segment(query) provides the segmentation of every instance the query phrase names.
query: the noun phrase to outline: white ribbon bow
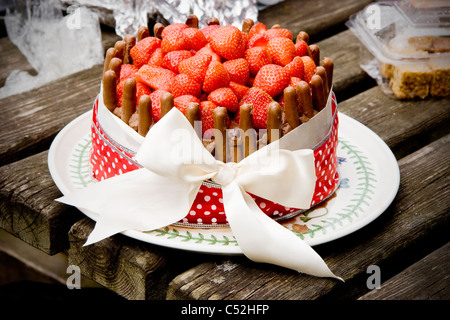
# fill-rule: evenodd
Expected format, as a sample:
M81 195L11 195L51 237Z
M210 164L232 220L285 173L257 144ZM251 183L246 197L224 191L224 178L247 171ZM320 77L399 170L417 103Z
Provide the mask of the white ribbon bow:
M205 148L192 127L183 114L177 108L172 108L148 133L136 155L135 159L143 168L110 178L64 196L58 201L89 211L96 219L96 224L85 245L91 244L114 234L127 230L149 231L169 225L182 219L187 215L204 180L210 179L222 186L224 209L231 229L243 253L252 261L274 264L319 277L336 277L329 269L323 260L312 248L293 233L269 217L258 207L248 192L287 207L309 209L313 195L316 181L313 150L309 149L292 151L266 147L255 152L238 163L224 163L215 159Z

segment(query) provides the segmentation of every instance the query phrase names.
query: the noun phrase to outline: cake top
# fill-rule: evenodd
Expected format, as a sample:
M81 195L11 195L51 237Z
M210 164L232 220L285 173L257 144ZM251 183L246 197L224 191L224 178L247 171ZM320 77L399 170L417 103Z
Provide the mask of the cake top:
M244 19L242 29L229 25L221 26L215 17L208 19L206 28L199 29L197 16L191 14L184 23L177 23L166 26L158 23L153 26L153 36L147 27L139 28L137 35L128 35L107 50L103 74L103 99L105 106L144 137L153 124L157 122L173 107L179 108L194 126L199 124L201 128L197 127L206 147L217 152L218 148L214 148L214 132L229 133L231 139L239 140L239 131L256 130L256 144L265 139L265 144L270 143L311 118L324 107L331 88L333 68L333 61L329 58L320 59L320 51L317 45L309 43L308 33L301 31L294 39L291 32L277 24L269 28L261 22L255 23L250 19ZM252 150L247 150L244 156Z

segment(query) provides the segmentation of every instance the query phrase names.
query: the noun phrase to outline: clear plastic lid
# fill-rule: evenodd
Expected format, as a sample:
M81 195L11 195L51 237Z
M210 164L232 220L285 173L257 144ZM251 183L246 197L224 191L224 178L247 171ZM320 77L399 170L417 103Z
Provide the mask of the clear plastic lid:
M409 63L415 63L432 59L450 59L450 0L399 0L397 1L381 1L369 5L363 10L351 16L346 24L367 48L379 61L395 65Z

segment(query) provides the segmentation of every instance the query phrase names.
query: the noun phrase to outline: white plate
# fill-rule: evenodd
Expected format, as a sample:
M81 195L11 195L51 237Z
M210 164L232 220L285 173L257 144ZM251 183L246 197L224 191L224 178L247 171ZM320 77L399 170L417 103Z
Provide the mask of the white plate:
M393 200L398 190L400 179L399 168L396 160L390 149L374 132L355 120L339 112L339 133L338 156L340 167L341 184L334 196L322 204L306 213L281 223L312 246L325 243L347 235L365 226L383 213ZM67 125L56 137L50 147L48 161L51 176L62 193L65 194L86 186L92 182L89 169L90 129L92 113L91 111L80 116ZM122 233L128 236L150 243L173 248L213 254L243 254L229 228L217 228L205 229L171 226L147 232L142 232L131 230Z

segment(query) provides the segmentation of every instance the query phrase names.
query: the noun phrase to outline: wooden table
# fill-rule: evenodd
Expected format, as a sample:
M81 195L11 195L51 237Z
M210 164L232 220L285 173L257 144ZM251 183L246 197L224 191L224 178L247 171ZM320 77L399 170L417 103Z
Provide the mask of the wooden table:
M47 164L48 149L55 135L74 118L89 110L99 90L102 66L96 66L27 92L0 100L2 114L0 144L0 227L21 240L2 235L1 254L23 261L22 265L36 266L36 273L59 274L50 278L64 285L68 275L61 271L68 265L79 265L84 276L127 299L258 300L355 299L450 299L450 247L449 243L450 187L450 98L403 101L388 98L358 66L359 42L344 24L351 14L361 10L369 1L325 1L311 0L299 2L288 0L260 12L259 20L270 26L278 22L296 34L301 30L309 32L312 43L317 43L323 55L333 58L335 63L334 89L337 95L339 111L357 120L378 134L393 151L398 161L401 177L399 192L385 212L372 223L349 235L315 248L334 272L344 278L345 283L329 279L317 278L272 266L256 264L241 256L218 256L187 252L144 243L119 234L87 247L81 247L95 224L78 210L53 201L61 195L50 175ZM33 70L17 49L6 37L0 39L0 85L12 69ZM370 265L378 266L381 273L381 288L369 290L368 283ZM111 31L105 30L103 36L105 50L118 39ZM67 259L64 263L43 265L42 251L50 259ZM31 249L38 248L40 264L28 263L33 259L27 252ZM26 250L11 249L25 244Z

